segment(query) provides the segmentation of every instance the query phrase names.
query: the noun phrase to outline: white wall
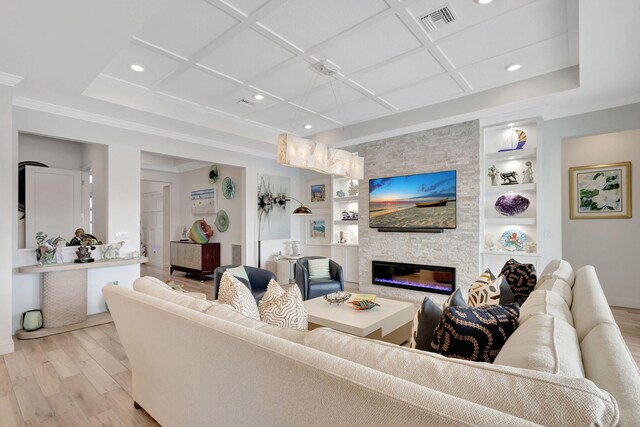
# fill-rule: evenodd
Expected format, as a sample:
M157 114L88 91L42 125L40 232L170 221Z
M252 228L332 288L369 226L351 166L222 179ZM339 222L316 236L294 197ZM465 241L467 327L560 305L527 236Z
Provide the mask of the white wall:
M12 103L13 87L0 85L0 153L0 181L4 184L0 185L0 200L4 201L0 205L0 235L4 237L0 242L0 355L12 352L14 348L12 338L11 320L12 316L12 260L14 249L17 243L17 221L17 134L14 130L12 120Z
M640 308L640 281L637 268L640 251L640 215L638 207L640 200L640 185L632 185L632 199L635 203L631 219L612 219L570 220L569 215L569 167L632 161L632 172L631 179L635 178L633 169L640 167L640 130L627 131L586 137L564 139L562 146L562 240L564 257L575 267L585 265L594 265L610 305Z
M236 244L242 245L242 235L244 211L243 211L241 195L244 191L241 185L242 168L218 164L219 179L212 185L208 179L209 167L201 168L180 174L180 183L181 187L180 198L177 202L181 208L181 224L190 227L195 220L204 218L213 229L214 234L209 242L219 242L221 253L220 257L221 265L231 264L231 245ZM221 233L215 226L216 214L192 214L191 209L191 191L206 189L212 187L216 189L217 203L217 209L226 211L229 218L229 227L227 231ZM236 184L236 196L230 201L223 196L221 186L222 180L226 177L230 177Z
M246 218L242 218L241 238L244 264L256 265L258 215L256 201L258 172L291 177L293 183L299 181L299 170L278 166L275 161L165 137L99 124L73 117L18 107L13 107L13 115L15 131L49 136L54 138L108 145L108 204L107 241L124 240L116 233L128 233L128 238L122 254L138 250L139 241L141 162L140 151L153 152L169 156L198 159L213 164L236 166L242 168L240 179L241 185L245 190L236 196L246 213ZM12 268L35 263L31 251L16 251L12 264L3 265L11 256L0 259L0 274L6 274L8 279L1 283L12 283L12 314L13 331L19 329L21 312L40 307L39 275L12 273ZM103 310L100 288L116 279L121 286L130 286L139 274L139 265L99 270L103 273L89 276L89 310ZM14 203L6 211L6 215L13 215L17 201L17 184L9 186L0 186L6 193L5 201L14 198ZM263 245L263 261L283 247L283 241L265 241ZM300 222L295 216L292 220L292 238L300 240ZM16 157L11 163L5 155L1 160L6 162L3 172L13 169L17 175L17 148ZM0 331L9 324L8 317L3 318L0 307ZM157 172L145 171L144 179L157 180ZM179 228L172 224L172 238L180 238ZM8 229L17 230L17 213L13 221L2 222L13 225ZM299 198L298 189L294 187L292 196ZM11 144L4 142L8 146L4 153L10 153ZM13 252L17 246L17 240L11 244ZM7 183L14 177L7 174ZM4 111L0 108L0 121ZM274 155L276 149L274 140Z
M545 190L542 198L543 208L542 222L543 232L543 244L542 265L555 258L569 257L572 255L563 249L562 236L562 208L563 204L562 183L564 173L562 166L562 143L563 139L636 129L640 121L640 104L633 104L621 107L614 108L543 122L543 179Z
M90 166L92 170L93 180L92 188L93 210L93 225L92 234L102 241L106 241L107 237L107 219L108 215L107 210L108 175L107 166L107 146L99 144L81 144L82 152L81 166L83 169Z

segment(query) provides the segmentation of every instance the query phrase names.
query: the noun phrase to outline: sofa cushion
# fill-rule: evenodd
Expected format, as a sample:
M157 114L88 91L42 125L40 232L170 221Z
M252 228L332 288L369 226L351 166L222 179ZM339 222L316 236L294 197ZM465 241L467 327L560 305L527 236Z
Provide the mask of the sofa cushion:
M585 377L581 359L580 348L574 328L564 321L552 316L542 314L532 317L520 326L513 335L509 338L496 358L493 364L529 369L572 377Z
M138 278L134 281L133 288L136 291L180 305L203 313L212 307L213 303L205 299L194 298L187 293L177 292L163 282L156 278L148 276Z
M512 259L506 262L499 274L505 277L513 293L514 298L514 302L522 304L533 290L536 284L536 272L533 264L528 264L520 263Z
M218 298L219 303L229 305L237 311L244 315L260 321L260 319L257 304L250 290L241 282L236 278L225 271L220 281L220 286Z
M535 291L540 290L548 290L556 293L562 297L569 308L571 307L573 299L573 294L571 286L568 283L561 279L553 278L548 278L536 284Z
M472 307L477 307L485 305L502 305L509 304L514 302L514 296L505 278L501 275L496 279L488 268L476 280L470 287L468 295L468 305Z
M434 351L449 357L477 361L492 362L510 335L516 330L518 323L519 308L517 304L510 304L505 306L493 305L478 307L458 307L454 306L448 307L444 310L437 328L433 336L431 347Z
M612 324L616 324L613 316L593 266L584 266L576 271L576 277L573 288L573 300L571 308L575 328L580 341L596 326L603 323Z
M555 259L548 263L538 278L538 283L550 279L555 278L563 280L571 287L574 285L575 275L572 267L568 261Z
M540 289L532 292L520 309L519 325L521 325L533 316L543 314L547 314L567 322L573 327L573 321L571 312L564 299L557 293L547 290Z
M546 373L455 359L448 359L438 354L419 351L382 342L353 336L326 328L318 328L306 334L304 341L305 345L366 366L378 371L454 396L544 425L568 426L573 425L615 426L618 419L617 405L609 394L585 379L563 377Z
M261 301L261 305L262 321L266 323L277 327L304 330L308 329L308 315L303 302L299 287L297 285L293 285L285 290L274 291L267 301ZM280 287L276 282L272 280L269 286L274 287Z
M594 327L587 335L580 344L586 377L593 381L597 386L611 393L618 403L620 410L620 425L636 426L640 424L640 371L624 341L617 326L612 324L601 324Z
M293 329L287 329L276 327L243 315L228 305L224 304L218 304L206 311L205 314L250 328L251 329L255 329L270 335L279 337L293 342L302 343L304 336L306 332Z
M328 258L321 258L317 259L308 259L307 261L308 263L309 279L329 279L331 278Z
M445 301L442 305L441 308L443 311L445 307L451 306L463 306L467 305L467 301L464 297L462 293L461 289L456 289Z

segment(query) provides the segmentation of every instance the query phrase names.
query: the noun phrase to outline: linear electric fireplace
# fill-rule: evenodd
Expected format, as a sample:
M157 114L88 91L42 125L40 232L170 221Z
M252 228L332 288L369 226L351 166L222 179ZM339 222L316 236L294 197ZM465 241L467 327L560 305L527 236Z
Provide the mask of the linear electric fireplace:
M455 289L455 279L456 273L455 268L448 267L378 261L372 261L372 283L379 285L402 288L420 291L447 294L452 294Z

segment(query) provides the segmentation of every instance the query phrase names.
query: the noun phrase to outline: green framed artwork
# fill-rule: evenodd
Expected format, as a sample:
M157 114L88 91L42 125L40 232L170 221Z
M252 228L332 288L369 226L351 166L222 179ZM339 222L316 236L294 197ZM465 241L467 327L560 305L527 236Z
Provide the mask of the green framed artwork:
M631 175L631 162L615 163L569 168L570 196L570 219L607 219L632 218Z

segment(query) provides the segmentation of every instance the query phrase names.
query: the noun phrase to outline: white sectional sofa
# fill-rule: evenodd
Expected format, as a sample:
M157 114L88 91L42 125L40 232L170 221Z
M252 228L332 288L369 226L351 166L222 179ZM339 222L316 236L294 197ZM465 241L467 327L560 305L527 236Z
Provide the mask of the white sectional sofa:
M464 425L599 425L640 425L640 373L620 334L592 266L585 266L574 273L568 263L554 260L543 272L535 291L523 305L519 326L493 364L464 361L352 336L325 328L309 331L283 330L243 316L227 306L175 293L149 277L136 280L133 290L108 285L103 291L132 367L134 400L164 426L317 426Z

